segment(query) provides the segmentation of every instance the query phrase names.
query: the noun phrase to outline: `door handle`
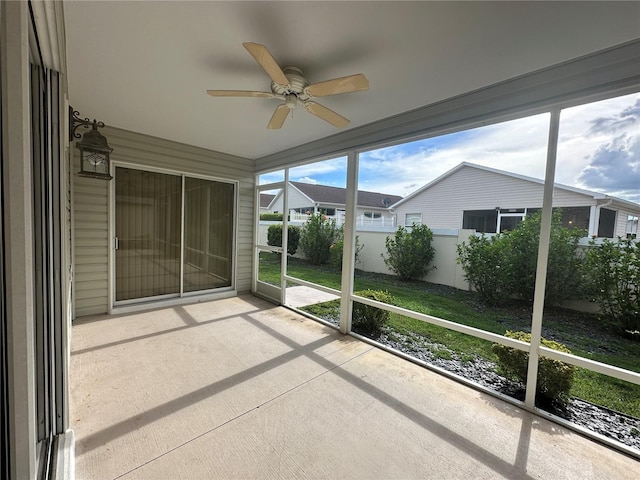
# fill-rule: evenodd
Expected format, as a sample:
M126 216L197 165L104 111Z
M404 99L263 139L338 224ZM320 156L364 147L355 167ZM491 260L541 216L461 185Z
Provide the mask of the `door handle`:
M115 250L118 250L119 248L119 238L116 236L114 237L115 241Z

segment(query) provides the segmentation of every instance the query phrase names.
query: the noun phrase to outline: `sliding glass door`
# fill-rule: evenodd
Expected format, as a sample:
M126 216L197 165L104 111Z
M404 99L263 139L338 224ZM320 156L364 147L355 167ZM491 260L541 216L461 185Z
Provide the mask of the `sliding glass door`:
M176 294L180 293L180 266L181 194L182 177L125 168L116 168L116 235L117 239L116 252L116 301Z
M179 297L186 293L207 291L232 285L233 224L234 216L234 184L230 183L121 167L117 167L115 178L115 219L116 241L115 266L115 302L125 302L152 298Z
M233 207L234 189L232 184L193 178L185 178L185 213L183 274L184 279L183 292L190 292L212 289L231 285L231 268L233 229Z

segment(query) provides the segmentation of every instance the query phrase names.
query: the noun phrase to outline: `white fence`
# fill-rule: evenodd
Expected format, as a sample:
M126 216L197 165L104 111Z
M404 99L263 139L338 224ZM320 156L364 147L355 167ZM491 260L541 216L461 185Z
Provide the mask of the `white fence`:
M457 245L468 240L470 236L476 234L475 230L468 229L455 230L433 229L433 245L435 252L433 264L436 268L430 271L422 280L465 290L470 290L470 286L464 277L464 271L457 261ZM395 234L395 228L383 227L378 231L370 228L357 226L358 241L363 247L359 253L356 268L363 271L376 273L393 274L384 262L382 254L386 254L385 239ZM565 302L562 306L570 309L588 312L595 312L599 310L597 304L581 300L572 300ZM281 222L260 222L258 244L267 245L267 226ZM587 246L588 238L580 242L583 248ZM304 258L303 254L299 250L294 256Z
M469 290L469 284L464 278L464 273L461 266L456 261L457 256L456 245L468 240L469 236L475 233L475 230L446 231L439 231L434 228L432 245L436 253L434 257L433 264L436 268L430 271L423 280L438 284L446 285L465 290ZM389 232L357 231L358 240L363 247L359 254L356 268L364 271L377 273L394 274L383 261L382 253L386 252L385 241L388 236L394 234Z
M378 218L372 218L362 214L356 217L356 223L357 227L364 227L372 229L376 229L395 228L396 223L395 216L387 217L383 215ZM290 211L289 218L289 223L296 225L301 225L308 221L311 215ZM345 212L338 212L333 216L327 216L325 217L331 220L335 220L337 226L342 226L345 221Z
M469 289L469 285L464 278L463 270L456 260L457 256L456 245L467 240L476 230L434 230L433 232L433 245L436 251L433 264L437 267L428 273L424 280L434 283L451 286L461 289ZM386 238L395 233L395 228L388 226L382 231L378 231L365 227L356 229L359 242L363 247L359 254L356 268L364 271L377 273L394 274L385 264L381 254L386 251L385 242ZM260 222L258 244L267 245L267 226L281 222ZM303 257L303 253L299 252L294 256Z

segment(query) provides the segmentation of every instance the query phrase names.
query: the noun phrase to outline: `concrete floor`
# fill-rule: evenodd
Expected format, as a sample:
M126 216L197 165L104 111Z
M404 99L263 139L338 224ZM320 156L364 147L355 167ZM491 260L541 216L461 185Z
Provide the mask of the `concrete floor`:
M82 479L346 478L493 479L637 479L638 462L554 424L303 317L250 296L125 315L80 318L73 326L71 374L71 416L76 438L76 478Z
M291 307L298 308L305 306L332 301L340 298L339 296L328 293L306 286L297 285L286 289L286 305Z

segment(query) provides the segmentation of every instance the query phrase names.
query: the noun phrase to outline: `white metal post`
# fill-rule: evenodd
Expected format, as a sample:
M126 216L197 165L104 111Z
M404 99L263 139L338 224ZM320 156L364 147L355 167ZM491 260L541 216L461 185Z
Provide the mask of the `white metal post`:
M284 183L282 195L283 201L283 206L282 210L283 214L282 232L281 245L282 249L281 258L281 304L286 305L286 292L287 282L285 278L287 274L287 268L288 236L288 225L289 221L288 218L289 212L288 203L289 169L286 167L284 174Z
M343 253L341 287L340 330L341 333L346 334L351 330L352 312L352 305L351 298L353 291L355 260L354 256L356 231L355 224L357 210L358 158L354 151L349 151L348 155L347 172L346 204L345 209L345 220L343 230Z
M536 274L531 330L531 342L529 356L525 402L526 407L533 409L535 405L540 342L543 316L546 279L552 217L553 195L557 150L560 110L555 108L551 113L549 132L543 201Z
M259 250L257 247L259 243L260 206L260 190L254 186L254 230L253 255L253 263L251 285L251 290L254 294L257 290L257 282L259 274ZM259 175L254 175L254 185L259 185Z

